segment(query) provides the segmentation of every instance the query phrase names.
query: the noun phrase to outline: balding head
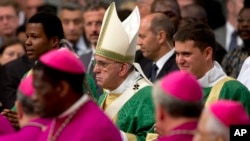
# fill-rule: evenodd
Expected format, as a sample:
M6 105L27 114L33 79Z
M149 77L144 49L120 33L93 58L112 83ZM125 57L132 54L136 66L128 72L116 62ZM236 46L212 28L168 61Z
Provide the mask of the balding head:
M173 36L175 32L175 29L173 24L167 16L162 13L153 13L144 17L141 21L139 32L139 34L138 45L141 46L141 50L143 54L143 56L151 60L157 61L160 58L167 52L172 49L173 45Z
M155 33L159 32L161 30L165 31L167 34L168 40L172 42L173 36L175 32L174 26L172 22L165 14L161 13L152 13L146 16L142 19L141 23L144 24L150 23L151 31Z

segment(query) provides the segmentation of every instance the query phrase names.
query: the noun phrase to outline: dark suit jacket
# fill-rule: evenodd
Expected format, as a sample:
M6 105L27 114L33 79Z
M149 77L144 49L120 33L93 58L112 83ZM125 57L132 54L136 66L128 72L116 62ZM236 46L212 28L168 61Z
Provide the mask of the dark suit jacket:
M81 61L84 65L87 72L88 70L87 70L89 65L91 61L91 59L93 52L92 51L86 54L81 55L80 58ZM93 70L90 70L90 72L88 72L91 76L93 75L90 73L93 73Z
M144 70L146 65L148 64L152 64L152 61L144 57L141 51L142 50L137 50L136 53L135 58L135 62L140 64L141 67L144 72Z
M217 63L220 63L221 64L224 57L227 53L227 52L221 45L216 42L215 56L215 60L219 62Z
M164 65L158 74L156 78L156 80L161 78L165 75L173 71L178 70L179 70L178 66L177 66L175 58L175 54L173 54L165 63ZM151 77L152 63L148 63L145 67L144 72L146 76L150 79Z
M226 25L224 25L214 30L215 38L218 43L224 48L225 48L226 44Z
M0 86L1 84L0 91L0 99L3 105L3 108L5 108L9 109L13 107L16 99L16 95L17 89L21 79L23 78L24 74L32 68L34 64L34 61L29 60L27 56L23 56L11 62L6 64L7 65L2 66L0 74Z

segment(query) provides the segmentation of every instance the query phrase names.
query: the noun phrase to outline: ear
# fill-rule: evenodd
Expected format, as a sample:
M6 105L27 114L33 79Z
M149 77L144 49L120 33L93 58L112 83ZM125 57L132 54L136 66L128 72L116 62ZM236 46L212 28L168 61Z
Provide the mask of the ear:
M61 81L59 85L57 85L56 90L56 92L60 95L58 96L63 97L69 92L70 88L69 84L65 81Z
M208 62L209 59L210 61L212 57L213 59L213 51L212 47L208 47L204 49L206 50L203 51L204 56L205 54L205 58Z
M125 63L123 63L122 65L121 63L121 68L119 74L121 76L125 76L129 70L130 69L129 64Z
M164 44L166 41L167 36L166 32L165 32L162 30L158 32L157 37L160 44Z
M17 100L15 103L15 104L17 111L17 116L19 120L22 119L23 115L23 112L22 107L19 101Z
M161 107L163 106L160 106L158 103L156 106L156 120L161 121L161 122L165 120L166 116L165 110Z
M59 47L59 38L57 37L52 37L50 40L50 47L54 49Z

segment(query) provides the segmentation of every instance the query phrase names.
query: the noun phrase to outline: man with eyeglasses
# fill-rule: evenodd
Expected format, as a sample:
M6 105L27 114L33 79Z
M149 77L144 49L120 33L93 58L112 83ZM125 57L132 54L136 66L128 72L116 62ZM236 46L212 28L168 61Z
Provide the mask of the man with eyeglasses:
M0 0L0 45L8 38L15 36L16 30L17 29L19 25L18 10L18 5L15 0Z
M100 97L98 101L99 105L120 130L120 132L124 140L133 141L131 140L145 141L146 133L153 129L154 119L154 111L151 93L151 89L152 89L150 81L145 78L147 77L142 77L143 74L141 70L137 68L139 64L134 64L135 53L136 49L137 35L139 27L140 18L138 9L137 7L122 24L117 15L114 2L112 3L105 14L95 53L95 64L94 71L96 75L97 84L105 89L105 92Z

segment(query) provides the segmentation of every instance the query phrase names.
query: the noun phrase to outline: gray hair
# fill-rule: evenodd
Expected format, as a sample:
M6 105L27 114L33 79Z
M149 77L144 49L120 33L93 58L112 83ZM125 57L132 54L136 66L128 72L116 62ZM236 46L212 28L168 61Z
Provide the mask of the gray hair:
M221 136L224 140L225 141L229 141L230 139L229 140L230 136L230 131L228 127L227 127L222 123L220 123L222 122L218 120L208 108L204 108L204 111L202 112L207 112L209 116L206 124L205 125L209 131L214 133L218 136Z
M151 31L155 34L159 32L161 30L162 30L166 33L167 39L167 43L169 43L171 48L172 46L173 48L173 37L175 33L175 29L174 25L166 15L162 13L154 13L156 14L153 18L151 22Z
M203 103L202 101L196 102L187 102L176 98L165 92L164 93L162 89L160 86L160 81L157 81L153 87L152 93L153 93L154 102L157 103L159 103L164 109L167 113L173 117L177 117L176 118L180 117L195 118L199 118L203 108Z
M35 113L34 108L34 104L31 98L25 95L18 90L17 93L17 100L21 102L20 103L22 107L24 113L30 115L36 114Z

